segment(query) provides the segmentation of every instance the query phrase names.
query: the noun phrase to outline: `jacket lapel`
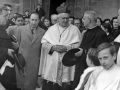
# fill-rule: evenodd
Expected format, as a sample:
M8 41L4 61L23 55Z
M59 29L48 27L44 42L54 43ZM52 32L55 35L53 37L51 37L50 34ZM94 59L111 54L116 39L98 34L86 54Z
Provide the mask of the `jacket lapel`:
M35 29L35 35L32 41L33 44L36 40L41 34L41 28L39 26L36 31Z
M27 35L29 38L32 43L32 41L33 37L31 31L29 24L25 26L27 27L25 29L27 30L25 30Z

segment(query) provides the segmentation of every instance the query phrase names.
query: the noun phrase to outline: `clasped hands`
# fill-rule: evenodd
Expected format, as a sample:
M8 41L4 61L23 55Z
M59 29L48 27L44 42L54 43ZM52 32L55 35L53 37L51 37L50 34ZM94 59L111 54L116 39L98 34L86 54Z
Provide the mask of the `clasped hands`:
M67 51L67 47L63 45L53 45L51 49L52 52L57 51L55 52L63 53Z

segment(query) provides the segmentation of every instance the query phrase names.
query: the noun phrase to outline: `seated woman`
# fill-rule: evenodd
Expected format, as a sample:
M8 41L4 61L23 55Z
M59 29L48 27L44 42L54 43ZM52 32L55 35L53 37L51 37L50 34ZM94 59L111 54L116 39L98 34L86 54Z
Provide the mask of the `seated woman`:
M99 67L100 63L97 57L97 54L96 49L92 48L91 47L88 51L87 55L86 62L89 67L88 68L84 70L84 72L81 76L80 81L78 85L75 90L84 90L84 86L86 83L89 77L93 70L95 70L97 67L98 65Z

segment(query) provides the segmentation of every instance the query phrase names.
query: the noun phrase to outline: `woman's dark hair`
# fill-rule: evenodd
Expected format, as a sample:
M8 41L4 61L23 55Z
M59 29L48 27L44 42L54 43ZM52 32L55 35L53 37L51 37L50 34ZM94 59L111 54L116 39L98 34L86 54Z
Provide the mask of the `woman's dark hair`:
M100 64L100 63L97 56L97 50L94 48L90 48L88 51L87 56L88 54L88 57L92 62L95 66L99 66Z
M103 22L101 18L99 17L96 18L99 19L101 23L101 26Z
M113 28L113 23L114 19L118 19L118 17L113 17L111 20L111 24Z
M110 24L108 23L102 23L102 26L106 29L108 29L108 31L111 35L112 32L112 29Z

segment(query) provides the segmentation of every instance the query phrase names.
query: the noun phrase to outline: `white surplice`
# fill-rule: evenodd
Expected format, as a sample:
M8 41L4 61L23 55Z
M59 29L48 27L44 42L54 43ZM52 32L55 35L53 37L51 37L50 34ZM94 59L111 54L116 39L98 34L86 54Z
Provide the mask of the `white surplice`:
M120 46L118 51L117 58L117 65L119 65L120 67ZM113 41L120 43L120 35Z
M89 67L86 69L84 71L80 78L79 84L78 85L75 89L75 90L79 90L81 88L82 84L83 83L85 78L88 73L93 71L98 67L94 66L96 67Z
M82 38L82 36L79 30L76 26L70 24L67 28L64 28L59 25L60 24L56 24L52 26L48 29L48 30L43 37L41 42L42 44L41 55L40 62L39 75L42 75L43 78L49 81L54 82L56 83L57 73L58 62L62 60L63 56L66 53L59 53L54 51L52 54L49 54L50 50L53 45L64 45L68 48L66 49L69 50L73 48L78 48L81 42ZM69 67L63 66L63 71L62 82L66 82L73 81L74 76L75 66Z
M85 89L83 90L120 90L120 67L116 65L112 66L109 70L105 70L102 66L96 69L91 75L86 85L85 84Z

